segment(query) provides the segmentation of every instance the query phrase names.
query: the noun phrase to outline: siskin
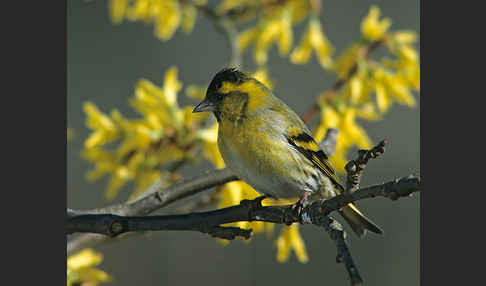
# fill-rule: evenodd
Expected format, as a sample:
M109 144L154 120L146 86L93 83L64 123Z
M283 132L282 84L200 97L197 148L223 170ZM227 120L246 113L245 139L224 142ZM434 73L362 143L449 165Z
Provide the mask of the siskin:
M225 164L239 177L261 194L274 199L284 199L301 198L297 204L299 212L312 200L321 199L328 199L344 191L340 182L326 155L311 136L310 131L297 114L278 98L262 83L245 73L233 68L225 68L216 74L209 85L204 100L196 106L193 112L211 111L215 115L219 125L218 134L218 147ZM338 210L357 235L362 238L367 230L380 234L382 230L365 216L351 203Z

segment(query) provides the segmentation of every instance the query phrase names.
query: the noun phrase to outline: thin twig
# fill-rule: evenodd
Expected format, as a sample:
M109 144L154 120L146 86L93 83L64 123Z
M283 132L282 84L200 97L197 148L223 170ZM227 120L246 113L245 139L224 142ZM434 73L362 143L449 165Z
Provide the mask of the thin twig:
M238 32L234 23L226 16L217 14L215 10L207 5L195 5L212 23L219 32L223 34L229 46L231 52L229 64L233 67L240 68L242 67L242 57L240 49L237 40Z
M386 140L382 140L377 146L370 150L358 150L359 155L357 159L349 161L345 166L345 169L347 173L346 191L352 192L358 188L360 183L363 172L366 167L369 160L377 157L384 153L386 144Z

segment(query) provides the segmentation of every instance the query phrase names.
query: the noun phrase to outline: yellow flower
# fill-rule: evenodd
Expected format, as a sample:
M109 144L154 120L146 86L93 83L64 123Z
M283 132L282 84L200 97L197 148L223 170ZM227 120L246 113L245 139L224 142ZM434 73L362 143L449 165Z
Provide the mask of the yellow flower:
M362 34L366 39L373 40L379 40L383 38L391 24L391 20L389 18L385 18L380 21L379 18L380 14L380 10L377 6L373 5L370 9L367 15L361 23L361 30Z
M194 27L197 16L197 10L195 6L187 4L186 4L182 6L182 30L187 34L191 33Z
M406 78L405 78L399 73L391 74L381 69L375 69L373 76L373 83L378 107L381 112L386 111L391 105L393 98L399 103L407 105L411 107L415 106L415 98L413 97L409 88L410 85Z
M169 68L165 75L164 85L163 90L164 96L166 100L168 105L172 107L176 105L177 93L182 87L182 83L177 79L177 68L173 66Z
M330 157L330 162L338 172L344 172L344 167L347 162L346 156L349 149L354 145L365 150L371 148L371 141L364 129L357 124L356 120L356 116L365 117L369 116L373 117L369 110L365 112L356 108L345 106L339 111L329 106L324 106L321 110L321 121L314 133L314 137L319 143L323 139L328 128L333 127L339 130L336 147L335 154Z
M313 137L314 137L317 142L321 142L323 139L326 133L328 128L332 127L336 128L338 125L340 121L340 116L334 109L329 107L323 108L321 106L321 117L320 124L318 125Z
M308 263L308 256L306 250L305 244L299 232L298 225L294 223L290 226L283 226L281 233L278 238L276 242L277 248L277 260L282 263L287 261L290 255L290 251L293 250L295 253L299 262L304 263Z
M197 11L194 5L186 3L183 5L177 0L135 0L131 1L125 0L110 0L109 4L110 18L113 23L118 24L125 18L131 21L142 21L146 23L154 23L155 27L154 32L156 37L164 41L171 38L182 23L182 29L187 33L192 31L196 19ZM194 1L199 4L206 1Z
M112 280L112 279L108 274L101 270L92 267L99 265L103 258L101 254L93 251L92 249L84 249L84 250L67 258L67 286L77 284L84 283L92 285L96 285L100 282L104 282Z
M332 61L331 56L333 52L333 48L327 38L324 34L322 30L321 25L318 18L312 18L309 22L308 28L301 40L299 44L294 50L290 56L290 61L295 64L302 64L307 63L309 59L313 50L314 50L322 67L326 69L330 68L332 65Z
M86 102L83 106L84 111L87 115L86 125L94 131L88 138L85 142L85 147L90 148L106 144L118 138L118 129L110 118L101 112L99 110L96 105L90 102Z
M170 182L168 174L160 172L167 164L184 160L190 161L194 158L197 140L202 139L204 155L218 166L224 167L224 163L220 155L216 143L217 129L209 130L202 128L210 114L192 114L193 105L179 108L177 100L177 94L183 86L177 77L177 71L176 67L170 67L165 74L164 84L160 87L145 79L139 80L135 89L135 96L129 100L134 108L140 113L141 117L133 119L126 118L115 108L111 113L111 118L100 112L95 105L89 102L85 104L85 110L88 115L87 126L94 130L85 143L85 147L82 153L83 158L93 163L94 168L85 175L90 182L106 175L110 175L105 194L106 199L114 199L126 183L133 181L135 187L129 198L137 197L149 186L158 180Z
M310 1L294 0L289 0L285 2L285 4L292 12L292 24L296 24L300 22L307 17L307 16L311 10L311 6Z
M89 267L96 266L100 264L103 258L103 256L99 253L94 252L92 249L84 249L84 250L76 254L69 257L67 261L67 266L72 269L74 270L78 270L85 267Z
M293 33L291 27L291 15L288 10L284 10L279 17L275 17L264 21L260 24L260 31L258 36L256 39L254 58L258 65L264 65L267 61L268 51L273 43L276 42L278 46L280 55L283 56L287 55L290 50L293 40Z
M122 22L124 16L127 11L128 5L128 0L110 0L109 2L109 6L110 18L113 23L118 24Z
M254 0L224 0L226 1L221 1L221 2L217 8L217 11L219 14L223 14L227 12L232 9L244 6L250 5L254 5L256 1Z
M380 111L380 112L384 112L388 110L391 105L392 101L388 94L387 93L385 86L382 82L378 81L376 81L374 85L376 96L377 105Z
M413 65L405 67L401 69L401 73L402 73L404 78L408 84L412 86L415 90L419 91L420 89L420 67L417 63L413 64Z
M134 175L127 167L121 166L117 168L116 168L112 174L112 175L109 180L105 194L105 198L108 200L113 200L118 194L121 188L125 185L128 180L133 179Z
M163 1L157 1L158 5L154 6L156 16L155 21L155 35L159 38L165 41L169 40L173 35L179 26L181 21L181 12L180 8L179 1L175 0L165 0Z
M133 2L132 6L127 9L126 14L127 19L131 21L134 21L141 20L145 22L149 22L152 18L154 16L153 13L153 5L152 0L137 0Z
M380 119L380 115L377 112L373 103L369 102L362 105L361 106L361 107L356 109L356 116L359 117L369 120L376 120Z
M148 80L144 79L139 80L135 89L135 98L129 100L133 107L143 115L147 116L151 114L159 119L162 126L165 126L173 124L180 124L180 119L177 115L178 106L177 103L177 94L182 87L182 83L177 78L177 67L172 67L165 73L164 84L162 88L160 88Z
M361 47L361 45L357 44L352 44L352 45L342 52L336 61L333 66L333 70L335 70L338 74L339 78L343 78L347 76L352 67L355 65L359 58L359 54Z
M352 108L346 108L342 117L341 123L339 129L341 134L345 134L347 138L361 148L366 149L370 149L372 146L371 141L363 128L360 127L356 122L356 109Z
M400 49L399 47L398 53L399 51L399 57L404 61L411 64L419 62L418 61L418 55L415 49L408 45L402 45Z
M396 41L399 45L408 45L412 44L416 42L417 36L415 32L413 31L403 30L405 31L398 31L392 34L392 40Z
M260 28L259 26L255 26L250 28L245 31L240 33L237 38L237 40L238 46L240 51L243 52L247 49L249 45L257 39L259 34L260 34Z
M225 167L225 164L222 158L217 145L218 128L218 124L216 122L211 128L200 131L198 136L203 142L203 156L210 161L219 169Z
M347 82L344 86L343 90L341 92L341 97L345 100L349 102L353 106L360 105L371 101L370 94L371 90L371 86L369 83L370 79L368 73L369 72L361 72L359 69L358 72L353 75Z

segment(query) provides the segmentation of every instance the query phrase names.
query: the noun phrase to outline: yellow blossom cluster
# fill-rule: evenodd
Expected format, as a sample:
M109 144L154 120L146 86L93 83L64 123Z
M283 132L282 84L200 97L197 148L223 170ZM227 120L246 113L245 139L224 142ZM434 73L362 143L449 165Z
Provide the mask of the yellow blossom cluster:
M87 173L87 178L91 181L96 180L105 175L111 174L106 193L106 199L114 199L123 185L130 181L135 181L135 191L131 198L136 196L156 181L161 179L163 183L169 184L170 172L162 172L167 165L185 160L192 160L195 156L195 141L200 139L200 133L207 132L201 128L209 114L196 115L192 113L193 106L179 107L177 100L177 94L183 86L177 77L177 69L173 67L166 72L163 87L157 86L147 79L139 80L135 88L135 95L129 102L142 117L134 119L125 118L117 109L113 110L109 116L100 111L94 103L88 102L84 104L84 110L87 115L86 125L93 131L84 143L83 157L94 164L94 169Z
M112 280L111 276L101 270L94 268L96 266L100 264L103 259L102 254L96 252L89 248L81 251L76 254L69 256L67 260L67 286L81 285L88 285L93 286L97 285L101 282L106 282Z
M110 17L113 23L119 24L125 19L129 21L141 21L147 23L153 23L155 36L164 41L170 40L180 26L184 32L188 33L192 32L197 16L197 9L194 5L201 5L206 4L206 0L183 1L175 0L109 0L109 7Z
M262 1L229 0L222 2L220 9L222 12L240 6L247 6L252 4L262 11L258 16L257 23L239 34L238 41L239 48L243 52L253 44L254 50L253 55L255 62L259 65L263 65L267 63L268 57L268 53L273 44L277 45L280 56L285 57L291 52L294 39L292 27L308 17L309 19L308 28L297 47L293 50L290 56L291 63L302 64L308 61L311 55L314 50L320 63L324 67L329 68L332 61L330 57L333 51L332 47L324 34L318 18L312 11L311 1L306 0Z
M390 32L391 20L386 18L380 20L380 9L373 5L361 23L361 29L362 39L352 44L340 55L332 66L332 70L344 84L341 90L330 93L323 93L318 99L321 110L321 120L314 132L315 139L319 141L323 139L327 128L334 127L339 129L336 152L331 161L337 170L343 172L347 158L346 154L351 147L355 146L366 149L371 147L371 141L363 128L359 126L357 119L372 120L377 120L391 107L393 102L412 107L416 104L412 91L420 91L420 74L419 57L413 45L417 39L413 31L404 31ZM392 58L384 57L379 61L371 60L369 53L380 46L386 47Z

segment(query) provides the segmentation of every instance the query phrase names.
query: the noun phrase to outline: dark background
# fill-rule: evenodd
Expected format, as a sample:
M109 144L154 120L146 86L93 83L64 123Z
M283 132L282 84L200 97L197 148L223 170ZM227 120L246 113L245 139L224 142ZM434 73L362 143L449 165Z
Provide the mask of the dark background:
M185 84L207 84L215 72L227 63L229 52L224 39L205 18L198 18L193 34L187 35L179 30L171 40L163 43L153 36L153 25L125 22L118 27L111 24L108 17L107 1L88 1L73 0L67 2L67 126L75 129L75 138L67 144L68 206L74 209L86 209L113 204L103 200L106 178L90 185L83 176L91 166L80 158L83 141L90 133L84 124L83 102L91 100L107 113L115 107L128 116L136 116L128 104L137 80L144 77L161 86L165 70L175 64L179 69L179 79ZM106 244L96 248L106 256L100 267L116 278L110 285L184 285L188 284L235 285L295 285L299 283L320 283L328 285L347 285L347 274L343 266L335 263L336 249L324 231L312 226L301 227L310 260L307 264L297 263L294 253L286 264L276 262L276 249L274 243L279 227L271 240L259 234L249 244L239 241L222 246L207 235L185 232L160 232L145 236L133 237L114 244ZM366 239L360 241L350 231L349 244L366 285L419 285L420 223L419 217L420 194L410 198L392 202L381 198L359 202L359 207L385 230L385 236L368 235ZM380 159L372 161L364 175L362 185L378 183L420 171L420 126L419 103L414 109L395 104L380 122L362 122L374 143L384 138L389 140L389 149ZM392 18L392 29L410 29L419 32L419 1L371 1L323 0L322 19L325 32L338 53L359 36L361 20L373 3L381 8L383 16ZM310 106L317 94L331 86L335 77L324 72L315 59L303 66L290 64L288 59L281 59L275 46L269 57L270 74L275 83L274 92L300 114ZM182 171L188 176L199 174L207 164L194 167L188 166ZM254 69L250 50L245 57L245 68ZM295 30L294 43L299 41L305 21ZM130 189L125 188L115 202L125 201ZM192 103L184 96L179 96L181 106Z

